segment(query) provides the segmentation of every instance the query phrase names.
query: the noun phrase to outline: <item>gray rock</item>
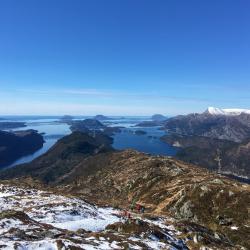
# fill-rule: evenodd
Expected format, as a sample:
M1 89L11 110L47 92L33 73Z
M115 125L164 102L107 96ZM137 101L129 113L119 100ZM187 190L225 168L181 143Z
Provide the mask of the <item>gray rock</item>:
M192 213L192 209L194 206L191 201L188 201L186 202L180 207L179 212L180 217L187 219L193 218L194 216L193 211Z

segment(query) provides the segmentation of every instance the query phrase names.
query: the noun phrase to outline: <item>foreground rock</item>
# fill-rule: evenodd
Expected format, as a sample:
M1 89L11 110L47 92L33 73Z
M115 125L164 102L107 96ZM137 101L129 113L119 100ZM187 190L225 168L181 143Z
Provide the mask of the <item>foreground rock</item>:
M9 132L0 131L0 168L3 167L7 166L14 162L21 157L24 156L28 155L33 153L42 147L44 142L42 135L38 134L36 131L32 130L27 130L25 131L20 131L11 133Z

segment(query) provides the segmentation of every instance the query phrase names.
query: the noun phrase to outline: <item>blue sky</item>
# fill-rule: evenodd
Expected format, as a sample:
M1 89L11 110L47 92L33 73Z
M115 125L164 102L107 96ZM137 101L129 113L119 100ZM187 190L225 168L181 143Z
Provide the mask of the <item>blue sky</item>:
M112 0L21 0L0 1L0 114L50 114L71 114L90 115L98 113L109 115L149 115L155 113L170 115L204 111L209 105L224 108L250 108L250 2L246 0L181 0Z

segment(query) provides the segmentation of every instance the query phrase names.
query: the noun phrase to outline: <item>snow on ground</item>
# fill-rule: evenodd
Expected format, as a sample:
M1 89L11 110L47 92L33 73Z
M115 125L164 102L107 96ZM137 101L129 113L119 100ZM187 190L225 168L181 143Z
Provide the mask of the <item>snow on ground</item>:
M208 107L207 111L211 114L214 115L220 115L235 116L239 115L243 113L248 114L250 114L250 110L246 109L223 109L212 107Z
M90 205L80 200L75 199L71 198L66 198L62 196L57 196L53 199L59 201L53 203L32 207L30 211L26 213L31 217L40 222L50 224L58 228L71 230L75 231L81 228L90 231L99 231L104 230L107 225L119 221L119 218L115 215L116 211L111 208L99 208Z
M81 228L90 231L99 231L104 230L106 226L119 221L119 217L114 214L119 212L111 208L98 208L87 203L81 200L53 194L35 190L27 190L12 188L10 190L6 187L0 186L1 193L0 202L0 210L10 210L8 209L22 210L30 217L37 221L55 226L55 227L75 231Z
M145 233L138 235L128 235L116 232L112 232L105 230L106 226L118 222L124 223L124 220L119 217L120 211L109 207L98 207L85 202L80 199L58 195L52 193L34 189L26 189L0 184L0 248L8 250L12 249L23 250L47 250L70 249L74 247L82 249L99 249L103 250L114 249L126 249L129 247L132 249L145 249L142 244L148 249L186 249L184 243L177 238L178 233L173 226L167 226L166 221L162 218L153 220L143 219L145 222L162 229L166 239L165 243L160 241L157 237L150 233L147 237ZM76 231L79 229L83 229L83 231Z

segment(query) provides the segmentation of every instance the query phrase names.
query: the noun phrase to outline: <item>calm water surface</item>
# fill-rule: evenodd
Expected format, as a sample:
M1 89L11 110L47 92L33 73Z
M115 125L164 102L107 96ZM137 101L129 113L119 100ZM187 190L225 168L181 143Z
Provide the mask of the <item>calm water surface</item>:
M156 155L164 155L173 156L176 152L175 148L163 142L158 139L165 133L157 127L149 128L138 128L134 126L142 121L150 120L149 117L112 117L112 119L104 122L103 123L109 126L120 126L124 127L121 133L118 133L113 136L114 140L113 147L119 150L131 148L140 151ZM59 117L8 117L8 121L23 121L27 123L27 127L14 129L15 131L20 130L33 129L43 134L45 142L42 148L34 153L35 154L25 156L19 159L8 167L12 167L20 164L29 162L33 160L41 155L45 153L62 137L71 133L69 125L59 122L58 121ZM141 130L146 131L146 135L136 135L135 132L136 130ZM77 119L82 119L89 118L91 117L77 117Z

